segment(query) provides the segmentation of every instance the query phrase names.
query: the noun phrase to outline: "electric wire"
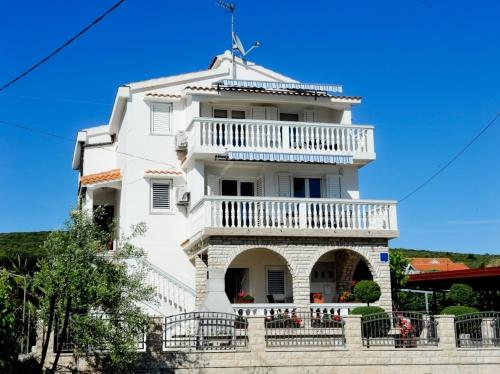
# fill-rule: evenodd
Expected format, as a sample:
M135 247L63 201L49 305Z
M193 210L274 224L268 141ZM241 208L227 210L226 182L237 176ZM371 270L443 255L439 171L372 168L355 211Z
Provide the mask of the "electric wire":
M8 121L0 120L1 125L13 127L24 130L29 132L42 134L42 135L74 144L75 140L53 133L42 130L32 127L17 123L10 122ZM106 151L122 155L126 157L137 159L169 167L170 168L166 170L175 170L177 169L175 165L161 161L148 158L136 155L121 151L109 149L98 145L92 145L92 148L97 148Z
M477 134L463 147L442 167L423 182L402 198L398 202L399 204L409 198L429 183L455 162L459 157L465 153L467 149L475 143L497 120L500 116L500 111L493 118L486 126L482 128L478 134Z
M89 24L76 34L46 56L26 70L11 80L0 87L0 92L1 92L25 77L54 56L60 52L65 48L71 44L77 39L101 21L108 15L120 6L125 0L120 0L117 2L102 14L95 19Z

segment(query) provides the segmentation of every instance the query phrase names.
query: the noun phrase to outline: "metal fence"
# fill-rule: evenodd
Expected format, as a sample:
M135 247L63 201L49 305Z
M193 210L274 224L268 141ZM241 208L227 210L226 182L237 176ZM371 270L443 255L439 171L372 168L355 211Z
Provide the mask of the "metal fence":
M271 347L298 346L316 346L345 347L345 337L344 322L340 316L322 312L298 313L293 311L289 312L285 311L284 313L277 313L265 318L265 334L266 346Z
M437 322L433 316L427 314L411 312L394 311L396 312L389 312L379 313L363 316L361 323L362 325L362 333L363 345L367 347L374 346L392 346L396 348L415 348L421 346L437 346L439 340L437 332Z
M468 314L455 317L456 347L475 347L479 348L484 347L500 347L500 312L492 312L484 312Z
M171 350L184 349L201 351L210 350L233 350L247 346L248 338L248 323L245 317L232 314L209 312L191 312L170 316L165 318L163 346L165 350Z

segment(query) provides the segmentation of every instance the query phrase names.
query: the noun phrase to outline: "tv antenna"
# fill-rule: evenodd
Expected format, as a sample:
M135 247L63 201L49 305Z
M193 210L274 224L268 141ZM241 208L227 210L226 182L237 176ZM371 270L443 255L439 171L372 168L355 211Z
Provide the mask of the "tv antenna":
M229 3L222 0L218 0L217 4L231 13L231 51L233 69L232 70L232 77L235 81L236 77L236 68L235 55L238 54L241 59L246 63L246 56L253 50L259 47L261 42L255 41L251 48L245 51L243 44L238 36L234 30L234 15L236 7L234 3Z

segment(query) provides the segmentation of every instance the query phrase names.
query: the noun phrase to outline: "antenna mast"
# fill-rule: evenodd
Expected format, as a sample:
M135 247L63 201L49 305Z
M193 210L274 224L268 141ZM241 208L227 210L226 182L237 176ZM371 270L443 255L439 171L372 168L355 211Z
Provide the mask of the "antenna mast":
M232 71L232 75L233 79L236 79L235 53L234 46L234 18L235 4L233 3L229 3L222 0L218 0L217 2L219 6L229 11L231 15L231 45L230 49L232 58L232 64L233 68Z

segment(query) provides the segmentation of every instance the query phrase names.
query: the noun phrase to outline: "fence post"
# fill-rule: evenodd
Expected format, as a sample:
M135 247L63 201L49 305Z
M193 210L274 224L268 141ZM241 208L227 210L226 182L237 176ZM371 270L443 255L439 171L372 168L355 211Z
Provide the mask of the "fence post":
M361 315L349 315L344 317L345 325L344 327L345 331L346 344L346 348L350 350L359 350L363 348L361 329Z
M266 344L265 339L265 318L262 317L252 316L247 317L248 325L248 346L249 350L253 352L258 351L265 351Z
M438 345L441 349L446 350L456 350L455 326L454 315L436 315L435 318L438 324L437 329L439 341Z

